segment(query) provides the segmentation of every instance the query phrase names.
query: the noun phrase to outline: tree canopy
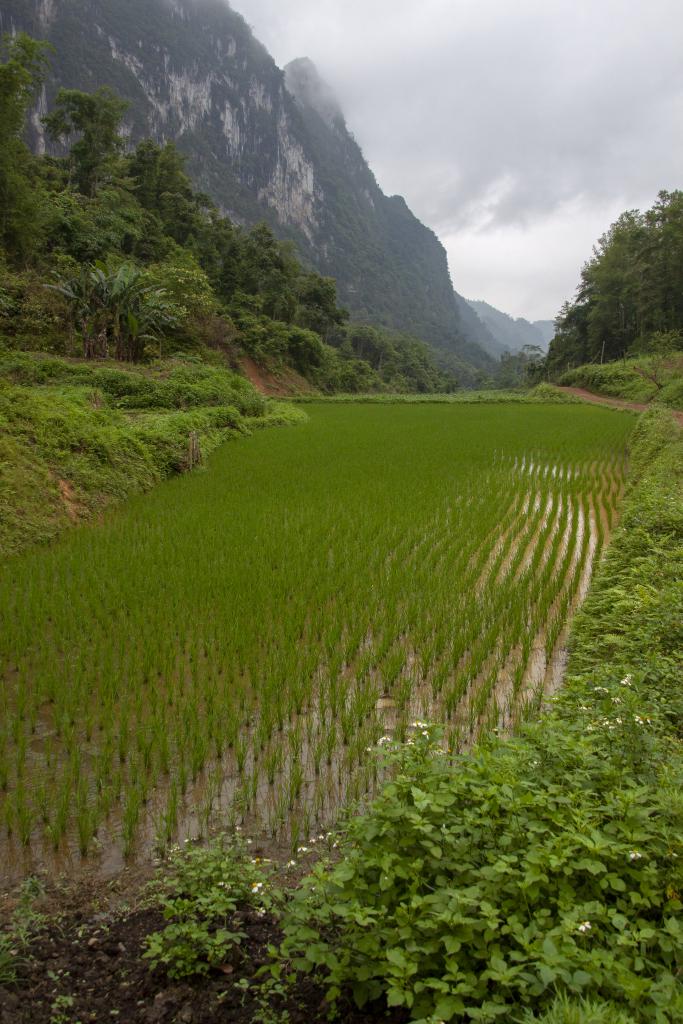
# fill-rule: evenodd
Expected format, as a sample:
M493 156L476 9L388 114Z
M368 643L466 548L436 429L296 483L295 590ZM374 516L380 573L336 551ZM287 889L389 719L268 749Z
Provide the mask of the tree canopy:
M591 258L583 267L575 299L564 304L556 320L556 335L550 346L546 367L552 373L584 363L611 361L630 354L646 352L661 344L661 334L668 335L672 347L678 347L683 339L683 191L661 191L653 207L643 213L636 210L624 212L596 244Z

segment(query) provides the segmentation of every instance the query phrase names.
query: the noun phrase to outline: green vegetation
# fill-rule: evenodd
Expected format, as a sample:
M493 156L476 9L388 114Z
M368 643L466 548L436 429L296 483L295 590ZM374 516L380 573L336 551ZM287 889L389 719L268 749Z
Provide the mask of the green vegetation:
M362 797L374 785L378 766L366 752L387 729L404 739L415 716L433 714L447 721L451 746L460 748L491 728L510 728L534 712L558 668L554 656L567 617L613 522L631 416L581 405L413 406L307 406L310 421L295 431L262 431L214 452L209 472L176 477L118 509L98 528L72 531L49 550L33 549L9 561L0 572L2 727L0 735L0 813L9 855L28 845L39 858L68 846L89 854L99 843L129 853L211 829L217 820L246 820L298 846L319 822L333 820L340 804ZM124 410L146 426L157 413L146 408ZM172 374L159 387L175 394ZM144 392L140 404L156 400L154 389ZM80 363L88 373L112 372Z
M1 65L3 146L0 175L0 346L139 362L184 352L200 354L218 350L236 370L243 354L268 367L290 366L321 391L449 391L457 387L454 374L437 366L434 355L422 342L396 332L347 324L348 314L337 306L336 284L302 266L291 243L279 242L264 223L246 232L221 215L206 195L195 190L185 172L183 160L171 143L161 147L148 140L126 154L121 125L127 105L107 87L90 94L61 89L45 124L48 134L69 150L65 158L32 157L22 140L28 109L43 81L48 57L46 45L22 35L4 41L5 62Z
M478 404L575 404L582 401L552 385L541 383L531 389L517 390L463 390L453 394L435 393L397 393L335 394L322 397L318 395L299 395L292 399L298 404L345 404L411 404L473 405Z
M564 304L555 322L556 330L545 364L546 373L553 379L566 369L588 363L605 363L627 356L649 354L661 356L681 349L683 345L683 191L661 191L653 208L643 213L636 210L625 212L598 242L592 257L584 266L575 300Z
M631 482L622 524L574 628L568 681L548 714L513 741L486 740L468 756L448 756L434 733L417 721L407 742L389 755L394 777L364 815L351 821L338 862L320 862L285 907L283 957L296 970L316 974L333 1001L350 986L360 1006L377 997L409 1010L411 1020L537 1020L583 1024L599 1021L676 1022L683 1014L680 911L683 888L681 704L683 596L681 592L683 521L683 438L669 415L659 412L642 419L633 437Z
M170 979L208 973L214 967L225 965L246 934L235 929L231 920L238 908L253 907L263 914L274 911L281 902L281 893L273 885L269 876L272 865L268 860L250 857L247 844L237 837L223 836L209 846L178 850L169 857L154 888L155 903L162 907L165 919L169 922L163 930L148 937L144 956L150 960L153 967L164 966Z
M644 403L652 401L676 409L683 409L683 354L672 353L667 354L644 356L639 358L601 364L589 364L565 371L557 382L561 385L582 387L595 393Z
M192 357L168 360L137 369L92 361L85 362L18 352L0 352L0 553L7 555L54 536L67 524L90 516L115 500L151 487L169 475L192 468L226 438L248 434L254 427L299 422L306 417L295 409L264 399L247 381L220 365L210 366Z

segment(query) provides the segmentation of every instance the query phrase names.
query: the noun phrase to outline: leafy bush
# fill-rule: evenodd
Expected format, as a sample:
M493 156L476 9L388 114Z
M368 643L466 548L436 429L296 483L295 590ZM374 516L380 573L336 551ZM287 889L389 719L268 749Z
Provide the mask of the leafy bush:
M223 837L208 847L178 850L171 857L155 887L155 901L163 910L164 918L169 922L163 930L154 933L147 938L144 957L150 960L153 967L164 967L169 977L176 978L208 973L211 969L225 963L238 947L245 935L232 919L239 908L251 907L261 914L275 910L280 902L280 894L270 881L270 862L250 857L247 845L237 838Z
M351 822L341 864L317 866L290 903L285 919L283 953L299 971L320 973L332 1000L350 986L359 1005L384 996L390 1006L407 1006L413 1018L506 1020L512 1007L538 1007L558 990L606 995L643 1008L651 1019L681 996L676 977L676 953L682 940L677 915L683 872L672 860L672 837L682 834L683 814L670 793L646 790L607 759L601 734L585 735L583 727L552 722L517 743L498 743L451 762L437 744L417 730L412 745L395 752L395 776L367 813Z

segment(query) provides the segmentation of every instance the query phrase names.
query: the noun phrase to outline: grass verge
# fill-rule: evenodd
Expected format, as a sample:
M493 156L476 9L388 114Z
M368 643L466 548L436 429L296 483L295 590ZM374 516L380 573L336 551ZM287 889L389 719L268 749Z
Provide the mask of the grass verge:
M542 383L532 389L508 390L464 390L452 393L415 393L411 394L395 393L384 393L316 395L295 395L290 399L298 404L314 403L339 404L468 404L543 404L550 403L573 404L581 400L559 390L551 384Z
M667 356L644 356L640 358L602 364L586 364L567 371L561 376L559 383L564 386L581 387L597 394L644 403L652 401L674 409L683 409L683 358L681 354L673 353Z
M248 381L226 369L207 365L192 358L169 360L148 368L122 368L109 362L93 363L26 353L8 352L0 354L0 555L11 555L36 542L49 540L69 524L93 515L116 500L149 488L167 476L188 470L229 437L248 434L253 428L293 423L305 418L303 411L263 398Z

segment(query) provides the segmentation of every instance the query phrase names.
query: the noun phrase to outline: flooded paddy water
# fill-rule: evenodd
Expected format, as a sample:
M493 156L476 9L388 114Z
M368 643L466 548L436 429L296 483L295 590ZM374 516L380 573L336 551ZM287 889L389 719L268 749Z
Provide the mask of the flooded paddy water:
M616 522L631 417L595 407L501 406L311 406L309 424L230 442L214 455L206 470L170 482L107 516L103 524L74 530L57 543L13 559L0 568L0 861L5 886L37 871L115 875L124 864L146 863L170 844L237 828L287 855L329 829L343 810L368 799L381 781L376 753L381 736L406 740L416 719L438 722L451 752L466 749L487 730L514 731L562 682L569 619L587 592L591 574Z

